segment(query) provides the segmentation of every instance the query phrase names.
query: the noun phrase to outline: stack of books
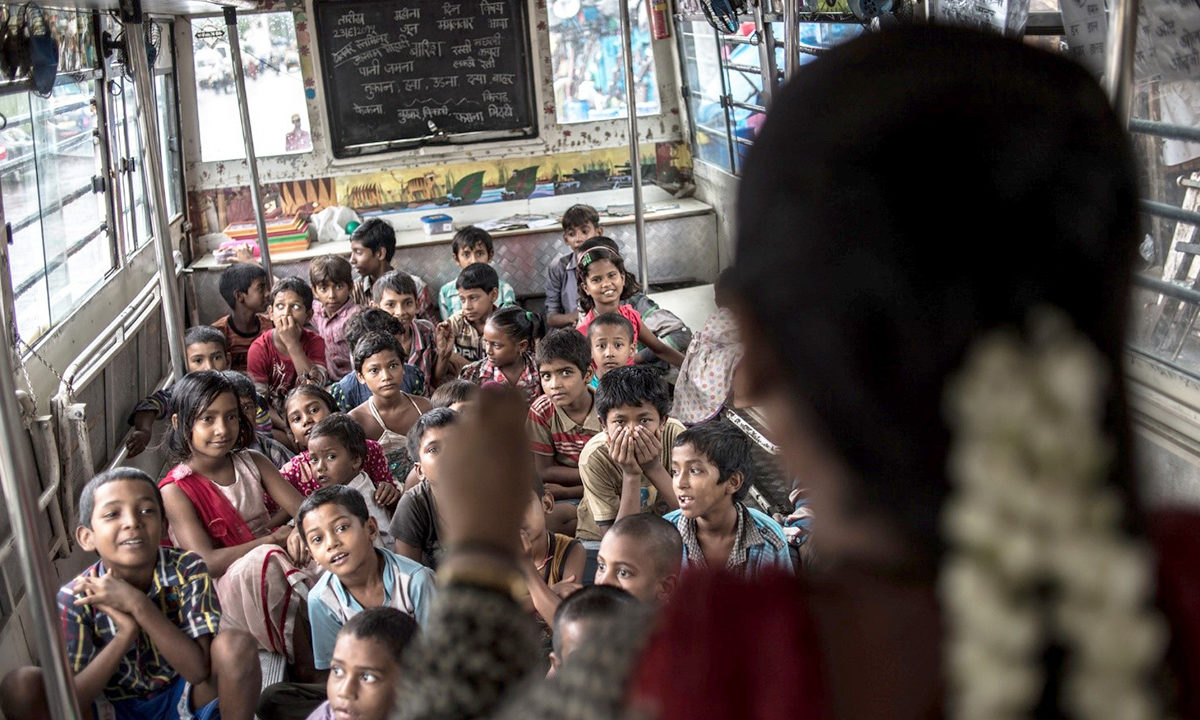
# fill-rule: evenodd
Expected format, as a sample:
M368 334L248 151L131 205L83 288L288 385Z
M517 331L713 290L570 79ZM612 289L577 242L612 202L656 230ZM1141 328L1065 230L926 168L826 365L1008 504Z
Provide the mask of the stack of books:
M266 221L266 227L269 253L273 256L278 253L300 251L309 248L308 221L300 216L300 214L290 218L280 218ZM258 232L255 222L234 223L227 226L223 232L232 240L244 240L257 243Z

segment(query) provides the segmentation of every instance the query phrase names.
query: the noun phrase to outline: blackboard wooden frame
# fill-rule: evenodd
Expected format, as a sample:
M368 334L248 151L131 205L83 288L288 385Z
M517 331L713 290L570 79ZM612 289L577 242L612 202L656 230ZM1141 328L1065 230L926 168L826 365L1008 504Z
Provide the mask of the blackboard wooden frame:
M334 44L331 35L330 15L364 7L397 7L395 0L314 0L313 12L314 28L326 106L331 150L335 158L341 159L428 146L442 146L534 138L540 133L532 51L530 14L527 0L501 0L512 12L515 19L520 58L517 82L524 89L525 101L515 112L525 111L520 127L496 130L485 129L462 132L449 132L438 129L426 130L420 135L402 133L398 127L391 137L376 137L367 142L349 142L340 111L344 109L333 56ZM433 7L440 5L444 0L410 0L409 4ZM480 0L462 0L464 4L475 5Z

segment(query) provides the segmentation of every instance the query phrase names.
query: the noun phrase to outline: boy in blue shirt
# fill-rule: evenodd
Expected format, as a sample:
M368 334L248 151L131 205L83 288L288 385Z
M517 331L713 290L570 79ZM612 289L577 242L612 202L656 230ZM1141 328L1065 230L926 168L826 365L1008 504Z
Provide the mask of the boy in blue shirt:
M451 250L456 262L462 270L471 265L481 263L490 265L494 256L494 244L489 232L475 226L468 226L457 231L452 242ZM462 302L459 296L457 281L451 280L442 286L439 293L439 307L442 319L447 320L462 309ZM515 292L510 284L498 278L498 298L496 302L497 307L516 304Z
M402 611L420 622L424 620L435 593L433 571L419 563L388 550L374 547L378 526L371 516L361 493L345 485L331 485L320 489L304 500L298 511L296 520L314 560L326 571L313 587L308 596L308 609L312 632L314 664L318 670L328 670L338 632L349 619L366 608L391 607Z
M721 568L750 579L769 572L794 573L794 568L782 527L766 514L745 506L742 501L749 490L751 478L750 440L730 422L716 420L687 429L675 439L671 455L671 475L679 508L665 515L664 519L676 525L683 539L683 560L685 569Z
M552 328L573 327L579 322L578 303L578 286L576 272L578 260L582 253L581 246L586 240L603 235L598 212L587 204L576 204L567 209L562 216L563 240L570 251L559 256L547 267L546 280L546 306L547 324Z
M57 597L66 643L67 658L73 672L79 705L93 717L121 720L251 719L261 686L255 640L235 630L218 633L221 617L215 585L202 558L193 553L160 546L165 524L161 495L154 481L138 469L119 467L94 477L81 492L76 538L83 549L99 553L100 560L63 587ZM0 685L0 707L9 718L49 718L49 711L40 668L21 668L10 673Z

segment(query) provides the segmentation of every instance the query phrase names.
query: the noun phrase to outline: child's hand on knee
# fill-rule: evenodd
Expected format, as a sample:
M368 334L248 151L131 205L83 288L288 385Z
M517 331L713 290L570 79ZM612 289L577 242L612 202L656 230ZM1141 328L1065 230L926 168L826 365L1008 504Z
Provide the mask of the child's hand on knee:
M376 489L374 495L374 501L379 505L385 507L391 507L395 505L400 498L402 493L394 486L386 483L381 483Z

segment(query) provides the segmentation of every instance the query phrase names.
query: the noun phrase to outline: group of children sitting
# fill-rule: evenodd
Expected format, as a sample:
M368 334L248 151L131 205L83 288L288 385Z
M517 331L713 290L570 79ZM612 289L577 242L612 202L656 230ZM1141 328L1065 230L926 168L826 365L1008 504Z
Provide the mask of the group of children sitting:
M185 339L188 375L137 405L127 446L131 454L146 448L156 419L168 421L165 444L176 465L160 482L130 467L111 470L88 482L80 498L77 540L100 559L60 591L59 602L81 705L107 717L137 719L222 715L228 719L304 717L382 720L393 706L402 651L436 599L440 519L457 508L439 501L439 461L471 441L451 431L482 384L515 386L529 403L527 429L536 469L520 529L529 612L542 621L548 666L567 664L573 648L592 641L590 620L638 603L655 608L671 596L681 572L710 566L745 575L795 570L784 531L775 520L743 503L753 479L749 439L725 420L710 419L688 427L671 416L671 394L659 368L634 358L639 343L673 366L686 360L655 335L629 300L641 294L612 241L601 236L595 211L571 209L563 237L572 250L552 266L549 278L564 277L548 307L552 331L543 336L540 317L504 300L506 292L490 262L493 248L486 233L470 228L454 246L462 269L451 295L441 289L439 324L423 283L403 271L385 272L394 252L394 238L385 222L371 219L355 232L351 263L333 256L313 260L309 283L285 277L267 292L265 272L255 265L234 265L222 276L221 289L233 312L211 327L190 328ZM0 686L0 708L8 715L46 716L38 669L11 672ZM295 680L261 694L256 648L285 656ZM570 270L576 273L577 312L567 291Z

